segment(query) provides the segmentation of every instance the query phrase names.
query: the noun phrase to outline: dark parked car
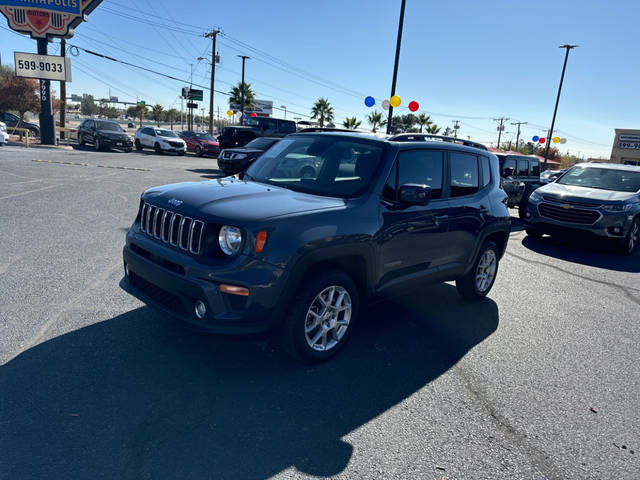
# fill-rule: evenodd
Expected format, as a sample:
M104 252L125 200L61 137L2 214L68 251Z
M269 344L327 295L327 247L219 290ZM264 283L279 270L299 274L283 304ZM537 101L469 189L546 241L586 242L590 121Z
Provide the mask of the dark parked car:
M588 234L615 242L621 254L632 254L640 241L640 167L634 166L592 163L575 165L557 180L534 191L529 197L525 215L525 226L528 236L540 237L544 234L571 233L577 236Z
M20 121L20 117L14 114L7 112L0 112L0 121L4 122L6 126L8 132L11 133L12 128L24 128L29 130L29 134L37 137L40 136L40 127L36 124L24 121Z
M233 126L223 128L221 134L218 138L222 149L247 145L249 141L259 137L283 137L289 134L296 132L296 125L294 121L280 119L260 117L251 117L246 119L244 126Z
M501 185L508 196L508 205L510 208L518 206L520 218L523 218L526 206L527 200L532 191L539 187L543 184L540 179L540 163L538 158L533 156L496 154L500 162Z
M504 191L499 188L499 166L497 158L486 150L445 142L392 141L365 135L329 132L292 134L267 151L240 176L155 187L143 192L137 217L128 232L123 253L125 276L120 285L132 294L184 322L204 331L223 333L251 333L278 327L285 350L306 361L322 361L339 351L350 336L362 305L373 298L405 292L410 288L434 282L455 281L459 293L469 300L486 296L494 282L509 237L510 219ZM296 161L307 162L311 156L319 167L315 178L300 178L298 169L283 166Z
M232 148L223 150L218 157L218 166L225 174L235 174L244 171L263 153L281 139L272 137L261 137L253 140L248 143L243 147Z
M210 155L218 158L220 151L219 142L213 137L210 134L202 132L186 131L182 131L179 135L186 143L188 151L193 151L197 156Z
M124 150L126 152L132 151L133 145L131 137L122 129L118 123L114 121L94 119L87 119L82 122L78 128L77 136L79 145L92 144L96 150L104 149L108 150L112 148Z

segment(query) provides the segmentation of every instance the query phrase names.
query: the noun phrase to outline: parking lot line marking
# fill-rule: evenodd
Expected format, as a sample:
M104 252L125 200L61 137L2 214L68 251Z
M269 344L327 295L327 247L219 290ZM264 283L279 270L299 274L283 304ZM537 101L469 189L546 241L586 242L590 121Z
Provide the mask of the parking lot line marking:
M66 184L57 184L55 185L51 185L37 189L32 190L13 194L2 197L0 197L0 200L2 200L18 196L25 195L30 193L34 193L40 191L59 187L64 185Z

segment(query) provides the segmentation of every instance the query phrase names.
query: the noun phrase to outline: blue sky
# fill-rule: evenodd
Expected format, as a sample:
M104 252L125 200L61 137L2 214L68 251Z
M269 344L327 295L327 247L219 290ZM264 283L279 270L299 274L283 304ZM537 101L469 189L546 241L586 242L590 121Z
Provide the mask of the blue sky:
M420 109L442 126L451 126L454 119L461 120L460 135L488 144L497 142L496 124L491 118L509 117L511 122L526 121L521 134L525 140L540 134L550 125L564 54L557 46L568 43L581 45L571 52L556 124L558 135L569 139L563 149L586 156L609 155L615 128L640 128L637 113L640 109L639 68L634 49L640 42L640 29L636 28L640 7L637 1L536 1L460 0L456 2L407 0L402 50L396 91L405 106L412 100L419 101ZM210 56L211 43L200 34L216 26L226 34L218 37L218 51L223 60L216 73L216 89L226 91L240 78L241 60L235 55L247 53L246 78L260 97L288 107L288 118L307 115L317 97L328 97L335 109L337 122L350 115L362 120L371 110L364 106L364 96L373 95L378 106L390 93L400 0L238 1L104 0L69 43L186 79L194 63L194 83L209 85L209 66L196 58ZM90 93L99 98L111 93L123 100L139 100L180 108L179 91L183 84L82 53L72 59L73 79L67 93ZM12 62L13 51L35 52L35 42L0 28L0 51L4 63ZM226 96L217 93L214 100L224 114L228 104ZM503 139L515 139L515 126L508 125ZM59 52L55 43L49 51ZM207 92L202 106L208 106Z

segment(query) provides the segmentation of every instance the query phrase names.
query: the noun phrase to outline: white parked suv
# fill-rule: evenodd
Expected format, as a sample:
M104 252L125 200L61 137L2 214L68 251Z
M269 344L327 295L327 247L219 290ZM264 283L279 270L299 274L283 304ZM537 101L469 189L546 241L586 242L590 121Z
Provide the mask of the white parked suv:
M136 150L140 151L145 147L154 149L158 155L167 152L177 153L179 155L185 155L186 151L186 144L177 134L172 131L155 127L142 127L137 130L135 134L135 138L134 142Z
M9 136L6 130L6 125L4 122L0 122L0 146L6 144L8 141Z

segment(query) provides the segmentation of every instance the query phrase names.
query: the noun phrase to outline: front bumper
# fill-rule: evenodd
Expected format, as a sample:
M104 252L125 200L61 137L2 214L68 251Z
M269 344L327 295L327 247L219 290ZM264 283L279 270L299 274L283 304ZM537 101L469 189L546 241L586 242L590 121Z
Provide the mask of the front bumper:
M527 204L524 221L526 225L541 232L562 232L587 233L602 238L625 238L629 231L634 216L634 212L610 212L600 209L585 209L585 211L595 212L593 216L597 213L597 219L591 223L577 223L574 221L557 219L541 213L541 205L543 213L545 210L544 204L551 205L555 207L557 204L543 200L541 201L535 201L529 200ZM580 207L574 207L573 208L580 209Z
M125 140L105 138L101 138L101 141L104 146L112 148L119 148L124 149L133 148L133 142L130 140Z
M250 166L252 158L238 159L226 159L218 158L218 166L222 169L226 171L240 172L246 170Z
M147 304L163 311L181 322L199 330L215 333L238 334L259 333L273 328L279 321L283 312L279 300L282 296L284 281L281 269L264 262L248 257L241 257L227 265L205 265L197 261L196 257L160 243L141 233L136 233L133 228L128 232L123 254L125 276L120 284L123 289ZM221 284L246 287L250 291L248 298L220 292ZM206 315L200 320L195 314L195 303L202 300L206 307Z

